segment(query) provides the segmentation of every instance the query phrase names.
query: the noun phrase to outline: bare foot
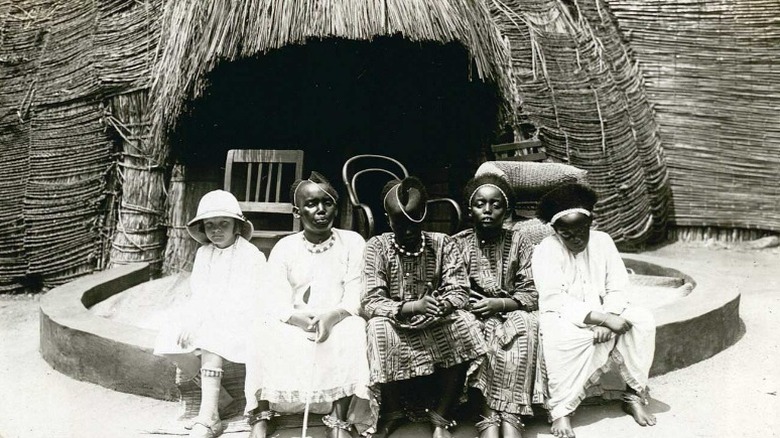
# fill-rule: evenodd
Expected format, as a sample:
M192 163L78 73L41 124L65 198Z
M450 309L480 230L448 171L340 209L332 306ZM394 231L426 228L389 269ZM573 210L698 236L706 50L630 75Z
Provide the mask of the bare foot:
M446 429L442 427L436 426L435 425L432 436L434 438L453 438L452 434Z
M627 413L631 415L637 423L641 426L654 426L656 423L656 417L652 414L647 411L643 403L639 401L630 401L623 403L623 410Z
M555 437L562 438L574 438L575 436L574 432L571 426L570 420L568 416L564 416L557 419L553 421L551 428L551 432Z

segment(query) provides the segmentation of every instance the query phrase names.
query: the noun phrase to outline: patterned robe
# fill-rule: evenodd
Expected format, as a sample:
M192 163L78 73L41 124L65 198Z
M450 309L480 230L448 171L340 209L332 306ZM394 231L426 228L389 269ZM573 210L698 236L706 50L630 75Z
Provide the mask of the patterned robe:
M459 249L452 238L440 233L424 232L425 246L422 254L416 257L402 254L392 245L392 233L386 233L372 238L367 242L364 272L365 292L362 297L362 306L364 314L368 320L368 349L371 384L403 380L432 374L436 366L449 367L475 359L486 352L484 339L473 315L461 309L468 303L467 287L468 282ZM418 299L426 293L432 293L451 302L457 310L444 317L420 322L401 317L399 313L402 303Z
M488 351L485 357L479 360L477 370L469 376L469 384L482 392L489 407L498 411L532 416L531 404L544 404L546 397L546 377L538 339L538 295L534 286L531 270L531 258L533 247L521 233L505 229L495 238L487 241L479 239L473 229L461 231L454 237L462 250L472 290L487 298L511 298L519 304L520 310L500 313L479 321L488 345Z

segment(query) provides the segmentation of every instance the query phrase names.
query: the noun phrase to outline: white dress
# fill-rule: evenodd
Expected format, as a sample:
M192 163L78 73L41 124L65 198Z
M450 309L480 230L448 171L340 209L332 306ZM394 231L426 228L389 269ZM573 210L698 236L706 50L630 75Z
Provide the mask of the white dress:
M629 278L622 260L610 236L602 232L591 230L588 246L583 252L573 256L556 234L545 238L535 249L532 260L533 276L539 296L541 340L548 373L550 416L554 420L573 412L585 396L604 394L601 382L602 375L612 367L616 367L624 382L639 393L646 391L649 371L653 359L655 344L655 323L652 315L648 310L630 305L625 292L629 284ZM584 323L584 319L590 311L608 312L618 314L632 323L632 328L626 333L601 344L593 344L592 326Z
M258 318L249 352L246 385L247 413L256 408L259 400L269 401L275 411L286 413L301 412L308 398L313 412L328 413L334 401L354 395L348 419L362 433L375 425L377 406L369 394L368 383L368 364L366 350L365 321L358 314L363 283L362 270L365 242L359 234L347 230L333 229L334 242L331 247L319 253L309 252L302 232L282 238L274 247L269 258L269 269L275 272L276 282L273 287L274 302L266 301L264 315ZM298 327L286 323L292 313L298 311L309 311L319 314L337 309L345 309L351 315L334 326L328 339L320 344L307 339L308 334ZM327 247L327 242L318 249Z
M185 305L170 312L167 323L161 329L156 339L154 355L198 353L202 350L210 351L232 362L242 363L246 361L246 335L252 325L255 316L252 310L262 293L261 286L265 276L266 259L262 252L240 235L232 246L222 249L211 244L201 245L196 254L190 279L190 295ZM185 348L178 345L177 341L183 329L191 332L191 343Z

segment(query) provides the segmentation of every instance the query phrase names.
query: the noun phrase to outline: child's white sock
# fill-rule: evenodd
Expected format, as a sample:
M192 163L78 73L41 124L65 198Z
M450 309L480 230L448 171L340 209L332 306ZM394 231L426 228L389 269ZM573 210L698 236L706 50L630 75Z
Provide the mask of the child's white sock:
M219 369L211 369L201 368L201 404L198 416L205 419L219 420L218 405L220 393L223 370Z

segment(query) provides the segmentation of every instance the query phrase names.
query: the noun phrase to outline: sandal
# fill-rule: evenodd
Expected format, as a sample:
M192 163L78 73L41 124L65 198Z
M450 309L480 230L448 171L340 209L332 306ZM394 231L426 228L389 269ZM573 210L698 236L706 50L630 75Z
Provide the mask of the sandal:
M222 421L218 419L215 423L210 423L206 420L196 419L192 425L192 429L187 437L192 438L215 438L221 435L224 431L226 427ZM204 426L200 428L196 426Z
M334 416L330 415L327 415L322 418L322 422L323 422L327 429L326 436L336 438L338 438L340 435L339 431L346 431L347 435L351 437L352 424L346 421L341 420Z

